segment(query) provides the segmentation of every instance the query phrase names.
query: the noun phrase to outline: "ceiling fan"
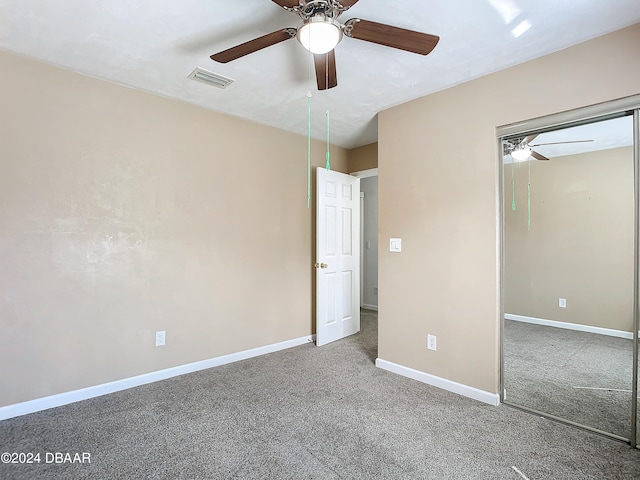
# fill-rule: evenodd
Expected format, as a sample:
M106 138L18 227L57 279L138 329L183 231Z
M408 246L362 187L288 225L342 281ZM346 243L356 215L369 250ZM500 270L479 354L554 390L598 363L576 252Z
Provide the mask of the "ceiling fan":
M530 156L538 160L547 161L550 159L533 150L532 148L545 145L552 145L574 143L594 142L594 140L581 140L530 144L539 134L534 134L524 137L505 140L503 144L503 155L511 155L514 160L519 161L527 160Z
M233 47L210 56L215 62L226 63L262 49L296 37L303 46L313 54L318 90L324 90L337 86L336 64L334 47L341 41L343 35L349 37L424 55L430 54L440 40L438 36L427 34L353 17L342 24L336 19L359 1L357 0L271 0L286 10L296 14L302 19L303 23L299 28L284 28Z

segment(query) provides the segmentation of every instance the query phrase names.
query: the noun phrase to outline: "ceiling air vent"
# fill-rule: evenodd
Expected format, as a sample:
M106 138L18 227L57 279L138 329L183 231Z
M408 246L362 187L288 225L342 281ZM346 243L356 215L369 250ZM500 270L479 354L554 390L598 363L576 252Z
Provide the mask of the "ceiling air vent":
M197 67L188 77L188 78L220 88L224 89L234 82L234 80L212 72Z

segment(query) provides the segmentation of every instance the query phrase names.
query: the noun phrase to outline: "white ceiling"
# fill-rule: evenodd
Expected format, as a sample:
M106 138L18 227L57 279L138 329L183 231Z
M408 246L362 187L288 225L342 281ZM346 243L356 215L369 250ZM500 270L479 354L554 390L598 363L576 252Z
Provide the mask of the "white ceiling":
M331 142L348 149L377 141L377 113L387 108L442 89L573 45L591 38L640 22L640 8L637 0L361 0L339 19L343 21L356 17L441 36L440 44L426 57L345 37L336 49L338 86L325 92L316 91L314 74L309 82L310 56L296 40L286 41L224 65L213 62L208 55L281 28L300 26L300 19L269 0L156 0L145 2L129 0L0 0L0 48L97 77L301 134L307 131L307 90L311 83L314 138L325 138L325 109L331 109ZM198 66L236 80L224 91L186 78ZM517 38L511 31L525 20L532 26Z
M550 159L572 155L629 146L633 146L633 115L628 115L623 117L605 120L567 128L560 128L552 131L539 134L531 143L533 150ZM514 159L507 154L504 158L504 164L514 163ZM529 158L515 163L533 160L533 156ZM539 145L539 144L551 143L551 145ZM568 142L556 144L556 142ZM570 143L579 141L581 143ZM587 142L581 141L590 140Z
M537 144L559 142L569 142L583 140L592 140L591 142L577 143L566 143L554 145L541 145L532 149L543 155L551 158L590 152L633 145L633 116L629 116L597 122L579 126L561 129L541 134L532 141L533 145Z

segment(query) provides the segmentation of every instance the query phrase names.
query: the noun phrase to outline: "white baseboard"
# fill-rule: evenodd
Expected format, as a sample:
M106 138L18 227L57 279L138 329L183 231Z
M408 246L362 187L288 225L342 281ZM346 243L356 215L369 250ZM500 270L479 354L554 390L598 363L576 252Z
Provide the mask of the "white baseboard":
M420 371L378 358L375 363L377 367L427 384L489 404L495 406L500 405L500 397L498 393L491 393L482 390L439 377Z
M374 311L378 311L378 306L376 305L363 304L362 306L361 304L361 308Z
M128 378L90 387L36 399L16 404L0 407L0 420L3 420L56 407L135 387L181 375L231 363L298 346L315 341L315 335L303 337L209 359Z
M571 323L518 315L505 313L505 319L540 325L560 328L591 333L599 334L628 339L633 339L633 332L629 332L617 330Z

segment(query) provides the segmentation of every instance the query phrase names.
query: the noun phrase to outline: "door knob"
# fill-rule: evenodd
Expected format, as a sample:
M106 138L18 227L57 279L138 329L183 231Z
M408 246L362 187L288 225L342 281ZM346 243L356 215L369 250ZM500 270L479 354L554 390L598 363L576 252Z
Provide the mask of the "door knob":
M317 263L316 261L315 266L315 268L320 268L324 269L328 267L329 266L325 263Z

